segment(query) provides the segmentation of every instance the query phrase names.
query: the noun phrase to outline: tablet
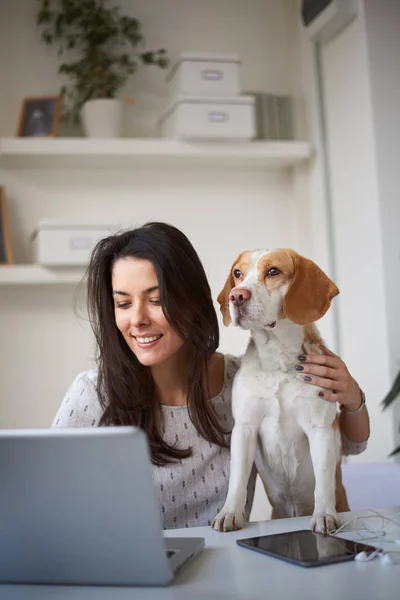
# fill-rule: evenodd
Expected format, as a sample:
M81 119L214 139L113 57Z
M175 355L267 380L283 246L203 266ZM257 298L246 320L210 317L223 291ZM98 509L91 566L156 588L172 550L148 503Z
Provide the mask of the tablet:
M304 567L311 567L353 560L356 554L362 551L368 552L374 552L376 548L359 542L355 542L341 538L314 532L310 530L298 530L300 531L289 532L237 540L237 545Z

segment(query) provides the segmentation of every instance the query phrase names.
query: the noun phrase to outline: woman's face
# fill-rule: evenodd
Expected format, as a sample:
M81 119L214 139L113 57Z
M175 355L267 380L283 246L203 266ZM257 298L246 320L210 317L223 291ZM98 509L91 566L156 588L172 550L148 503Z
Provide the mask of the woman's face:
M112 285L114 301L114 311L116 324L126 342L141 364L150 367L165 363L183 347L184 341L168 322L164 315L161 305L157 276L153 265L149 260L130 257L119 259L114 263L112 274Z

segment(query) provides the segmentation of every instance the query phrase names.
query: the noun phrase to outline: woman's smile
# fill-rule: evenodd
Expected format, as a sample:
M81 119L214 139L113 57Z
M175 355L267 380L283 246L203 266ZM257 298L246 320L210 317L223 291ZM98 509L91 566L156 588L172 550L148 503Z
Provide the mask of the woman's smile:
M157 344L157 342L164 336L161 334L157 335L137 336L132 336L136 341L138 345L142 348L148 348L152 347Z

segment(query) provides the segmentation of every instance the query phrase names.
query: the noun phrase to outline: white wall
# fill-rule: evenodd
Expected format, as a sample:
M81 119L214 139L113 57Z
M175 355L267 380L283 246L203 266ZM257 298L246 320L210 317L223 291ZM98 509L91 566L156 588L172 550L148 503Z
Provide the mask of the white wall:
M372 96L373 122L376 150L376 158L378 170L378 185L383 247L383 260L386 295L386 308L390 357L389 366L391 379L394 379L400 369L400 320L399 316L400 296L400 199L398 177L400 126L399 112L400 102L400 3L396 0L382 0L378 3L372 0L366 0L365 8L370 75ZM394 433L396 446L400 445L400 400L393 409L394 417Z
M313 157L309 164L298 166L293 181L293 188L295 196L299 234L299 252L315 261L331 278L335 279L330 232L329 198L327 192L327 169L325 164L324 151L325 140L323 133L319 84L315 61L315 48L303 26L301 21L298 17L293 24L291 37L295 42L297 49L292 67L293 71L295 106L297 112L298 138L308 137L313 150ZM318 323L319 330L327 345L335 352L340 352L336 319L337 299L335 299L330 310ZM301 0L294 0L295 11L300 15Z
M384 460L393 448L394 441L392 416L388 413L382 414L379 404L388 389L390 382L390 356L388 343L383 250L383 232L381 222L379 178L375 137L370 68L363 3L360 3L360 15L348 28L321 49L328 143L328 154L332 188L332 208L335 251L336 279L341 292L338 300L341 348L342 356L367 394L372 424L371 438L367 451L356 460Z

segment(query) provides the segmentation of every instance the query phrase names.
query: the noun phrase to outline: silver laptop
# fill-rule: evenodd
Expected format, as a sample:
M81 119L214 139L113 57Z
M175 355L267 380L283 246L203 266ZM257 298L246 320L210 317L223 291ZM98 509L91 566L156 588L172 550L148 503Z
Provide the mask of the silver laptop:
M99 585L166 585L180 568L199 553L204 545L204 538L163 538L160 509L154 486L146 436L141 430L131 427L109 427L105 428L22 430L0 430L0 583L92 584Z

